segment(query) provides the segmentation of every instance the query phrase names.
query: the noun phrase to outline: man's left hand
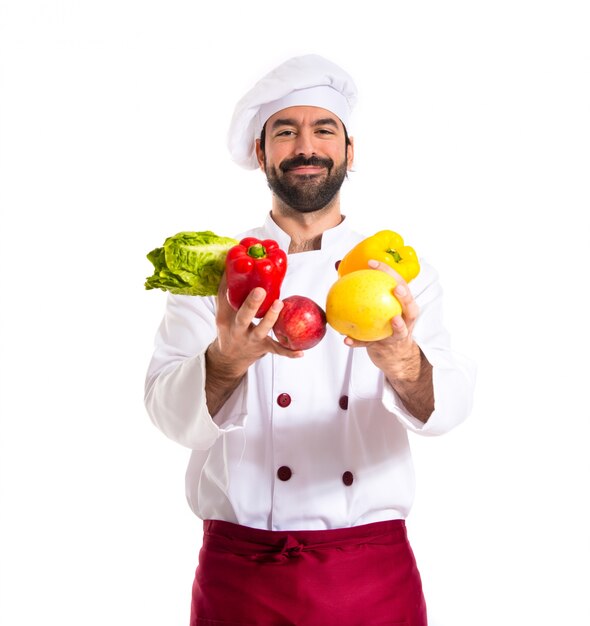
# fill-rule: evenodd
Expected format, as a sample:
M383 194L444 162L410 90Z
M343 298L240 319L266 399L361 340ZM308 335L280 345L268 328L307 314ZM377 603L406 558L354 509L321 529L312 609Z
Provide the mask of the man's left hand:
M394 294L402 306L402 313L392 318L391 322L392 330L392 335L379 341L363 342L347 337L345 343L352 347L366 347L370 357L377 367L388 373L392 374L394 378L403 378L407 376L406 370L419 356L419 349L413 339L413 329L419 314L419 308L413 297L405 280L388 265L377 261L369 261L369 266L373 269L386 272L394 278L398 283L394 290Z
M432 383L432 367L413 338L413 330L419 314L419 308L413 297L405 280L388 265L377 261L369 261L369 266L376 271L383 271L395 278L398 283L394 290L394 294L402 306L402 313L391 319L392 332L390 336L378 341L364 342L347 337L344 342L351 347L365 347L373 363L385 374L386 378L402 399L408 410L425 423L434 408L434 401Z

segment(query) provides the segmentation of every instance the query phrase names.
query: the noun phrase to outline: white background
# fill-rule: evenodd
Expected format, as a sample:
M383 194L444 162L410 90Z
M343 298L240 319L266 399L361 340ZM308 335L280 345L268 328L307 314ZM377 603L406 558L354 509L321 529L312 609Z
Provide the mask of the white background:
M11 0L0 3L1 382L0 485L0 624L10 626L48 623L63 626L185 626L202 527L185 504L183 480L188 451L169 441L152 426L143 408L143 379L166 294L142 289L151 268L144 255L178 230L212 230L228 236L261 222L271 202L262 173L242 171L229 159L224 140L234 104L259 77L291 55L316 52L342 65L354 76L361 93L356 123L357 169L343 188L343 207L354 227L368 234L385 227L397 230L439 270L446 295L446 316L457 347L479 363L476 405L469 421L444 438L412 439L418 476L417 502L407 523L423 576L432 626L502 626L588 624L589 549L588 478L588 241L590 114L588 20L581 1L411 2L382 2L260 3L201 3L185 0Z

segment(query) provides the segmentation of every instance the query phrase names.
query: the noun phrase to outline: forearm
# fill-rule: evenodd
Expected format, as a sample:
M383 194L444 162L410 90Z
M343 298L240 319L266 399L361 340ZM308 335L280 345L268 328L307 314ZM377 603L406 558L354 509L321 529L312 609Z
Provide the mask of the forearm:
M412 341L412 346L407 355L397 360L388 367L383 368L385 376L409 412L409 413L425 424L434 410L434 392L432 370L432 366L416 343Z
M239 368L235 361L231 361L226 358L220 353L218 342L216 339L208 348L206 352L206 373L205 386L206 402L211 416L215 416L238 386L248 369Z

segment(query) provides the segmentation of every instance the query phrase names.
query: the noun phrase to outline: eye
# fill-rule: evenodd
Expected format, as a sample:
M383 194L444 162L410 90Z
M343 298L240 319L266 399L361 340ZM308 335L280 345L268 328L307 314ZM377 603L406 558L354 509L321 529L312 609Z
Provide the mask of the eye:
M295 134L294 131L286 129L281 131L280 131L274 136L279 137L287 137L291 136Z
M335 134L333 130L329 128L321 128L317 130L317 133L321 135L333 135Z

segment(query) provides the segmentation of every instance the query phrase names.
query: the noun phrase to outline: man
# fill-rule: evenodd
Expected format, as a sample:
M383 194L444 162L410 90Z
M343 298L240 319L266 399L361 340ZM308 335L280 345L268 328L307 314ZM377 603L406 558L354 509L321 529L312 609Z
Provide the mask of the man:
M410 287L401 280L395 291L404 311L392 320L392 337L365 344L339 335L330 328L321 343L304 353L286 349L270 333L283 304L277 300L259 323L254 316L266 292L256 287L237 312L227 302L225 280L216 299L170 295L146 381L146 405L153 422L169 437L192 450L186 481L188 504L204 522L204 536L193 591L191 624L287 624L357 626L384 624L426 625L426 610L418 570L406 535L405 522L413 501L414 481L407 431L433 436L449 430L469 415L474 377L469 363L453 353L441 321L441 290L434 270L423 262L421 271ZM230 152L239 164L264 171L272 194L272 208L263 226L246 233L262 239L275 239L290 256L280 296L304 295L322 304L337 275L337 261L363 237L350 231L340 208L340 187L354 160L354 141L348 134L356 91L353 81L342 69L321 57L312 55L290 59L258 82L236 107L229 134ZM374 271L392 272L388 266L370 262Z

